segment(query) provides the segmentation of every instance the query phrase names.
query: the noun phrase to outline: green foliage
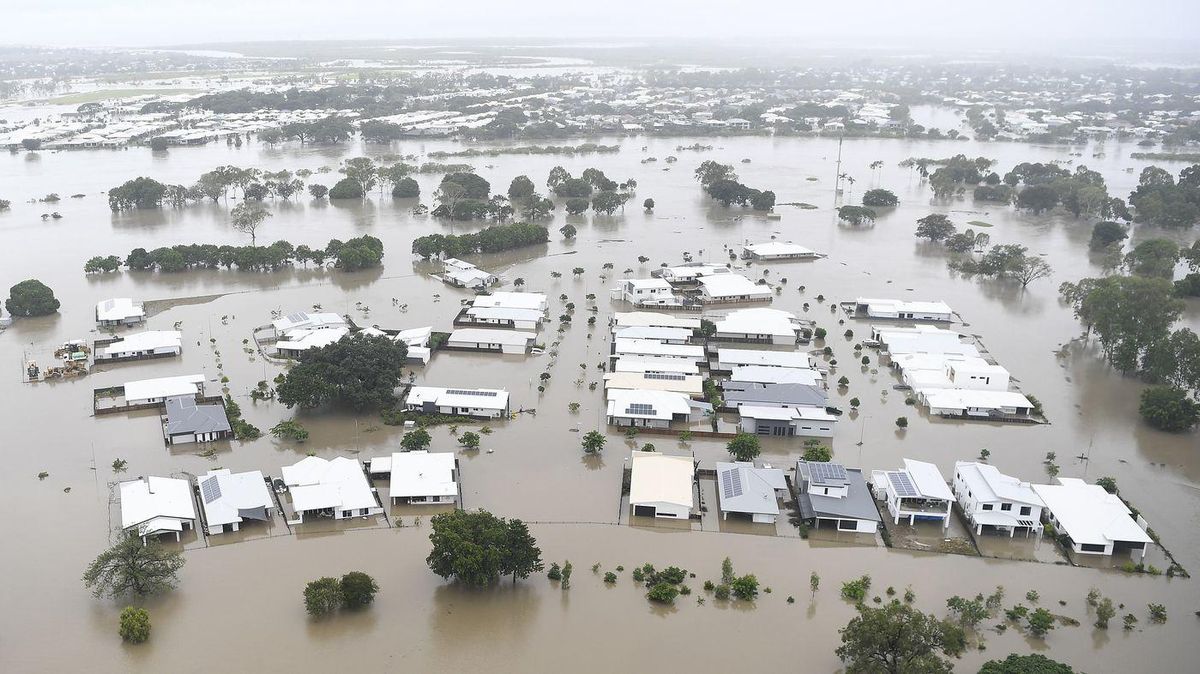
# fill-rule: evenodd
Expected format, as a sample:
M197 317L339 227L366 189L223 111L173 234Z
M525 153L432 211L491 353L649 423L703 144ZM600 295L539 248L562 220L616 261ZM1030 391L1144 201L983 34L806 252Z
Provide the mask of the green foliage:
M902 429L906 428L909 424L907 417L901 416L896 419L895 423L898 428Z
M604 574L603 582L607 584L611 585L616 583L618 578L616 573L610 571Z
M143 643L149 639L151 631L151 623L149 614L147 610L139 607L127 606L122 611L120 615L119 634L125 642L137 644Z
M714 595L716 599L723 600L729 600L731 592L729 584L722 583L717 585L714 589Z
M329 199L364 199L364 193L362 186L358 181L350 177L346 177L339 180L328 192Z
M582 438L581 444L585 452L591 454L595 454L602 450L606 442L606 437L598 431L594 430L586 432Z
M733 566L730 558L726 557L722 562L721 573L721 584L728 585L732 583L735 578Z
M287 407L313 408L329 402L341 402L357 410L375 407L385 407L394 402L394 390L400 383L407 352L406 345L386 337L357 334L346 336L336 342L317 349L310 349L301 355L300 362L289 371L277 388L277 399Z
M405 177L396 181L393 186L391 194L393 198L402 199L414 199L420 197L420 187L416 180L410 177Z
M647 593L647 597L651 602L666 604L673 604L675 599L679 594L679 589L675 586L666 582L661 582L652 586Z
M956 233L955 224L944 214L930 214L917 220L918 225L915 234L919 238L924 238L935 243L943 241Z
M382 241L365 234L344 242L334 239L324 248L312 248L304 244L296 246L285 240L277 241L268 246L218 246L210 244L182 244L148 251L143 248L134 248L125 259L124 263L130 270L141 271L156 270L169 273L200 269L237 268L242 271L274 271L298 263L306 266L310 262L320 267L332 259L338 269L352 271L380 265L383 255Z
M108 195L108 201L111 211L118 212L136 209L151 209L161 207L163 199L167 191L167 186L155 180L145 177L137 177L109 190Z
M1046 608L1038 608L1027 614L1027 626L1029 631L1032 635L1040 637L1044 636L1047 632L1055 627L1055 618Z
M1167 610L1163 604L1151 603L1147 605L1150 616L1152 622L1161 624L1167 622Z
M841 587L840 593L842 598L851 601L858 603L862 602L865 598L871 586L871 577L868 575L864 575L859 578L844 582Z
M84 269L85 273L107 273L117 271L121 264L121 259L113 254L108 256L95 256L89 259L85 262Z
M474 233L455 235L434 234L418 237L413 241L412 252L426 259L442 255L446 257L461 257L478 252L491 253L548 242L549 238L548 230L543 226L526 223L511 223L504 225L495 225Z
M1178 228L1189 228L1200 219L1200 171L1194 165L1181 170L1178 182L1166 170L1153 166L1144 168L1140 174L1138 187L1129 195L1129 204L1136 209L1136 221L1165 227Z
M947 607L952 614L956 616L959 625L966 629L975 629L983 619L988 618L989 612L984 603L982 596L972 599L968 599L955 595L947 600Z
M1111 599L1106 597L1100 600L1096 606L1096 619L1095 626L1100 629L1107 629L1109 622L1116 614L1116 610Z
M334 577L322 577L306 584L303 594L305 608L309 615L318 618L331 614L341 607L343 600L340 582Z
M1181 389L1169 386L1150 386L1141 393L1139 412L1144 420L1152 427L1166 432L1185 432L1200 422L1200 404L1188 397L1187 392Z
M152 539L145 544L136 536L125 536L93 560L84 572L83 579L86 588L92 591L95 597L147 596L160 593L176 587L178 571L184 566L184 559L179 551L169 549Z
M339 583L342 603L347 609L361 609L372 603L379 588L375 580L368 574L358 571L351 571L342 576Z
M1174 242L1168 239L1156 238L1140 242L1125 256L1124 264L1131 274L1146 277L1172 279L1174 275L1174 271L1180 257L1180 247Z
M11 286L9 296L5 303L5 307L13 317L28 317L48 315L57 312L61 304L50 288L37 279L28 279Z
M909 672L925 674L949 673L954 665L944 657L958 655L965 648L965 637L961 628L922 612L909 605L894 601L879 608L860 606L859 613L841 631L841 645L836 650L836 654L845 664L848 673Z
M1089 247L1093 250L1101 250L1125 240L1128 236L1127 228L1123 225L1114 221L1101 221L1096 223L1093 227L1089 243Z
M750 601L757 597L759 585L757 577L752 574L747 574L734 579L730 585L730 590L735 597L742 600Z
M1107 493L1114 494L1118 494L1119 492L1116 479L1108 476L1099 478L1094 483L1104 488Z
M1122 276L1111 277L1084 279L1076 283L1065 283L1060 286L1060 296L1073 307L1076 318L1080 320L1088 331L1096 333L1106 359L1124 373L1134 372L1153 347L1170 338L1170 327L1180 316L1184 306L1182 301L1174 297L1173 286L1166 279Z
M405 451L415 451L426 450L430 445L432 439L430 434L424 428L417 428L407 433L401 438L400 445Z
M898 199L896 195L889 190L880 188L866 190L862 198L862 202L863 206L872 207L893 207L898 205Z
M856 226L865 223L874 223L876 216L876 212L870 208L859 206L847 205L842 206L837 209L838 218L843 221Z
M478 449L480 445L481 439L480 435L474 432L467 431L460 435L458 439L459 443L468 449Z
M286 420L278 423L270 429L270 433L277 438L286 438L302 443L308 439L309 433L301 424L292 420Z
M561 566L556 562L552 562L547 572L547 579L554 581L562 581L562 573Z
M809 439L804 441L804 447L803 460L811 462L829 462L832 458L832 451L818 440L813 439Z
M505 520L483 510L471 511L457 511L435 515L431 520L433 530L430 536L432 547L426 561L432 571L443 578L452 578L470 587L482 588L492 584L503 575L511 575L514 583L543 568L539 549L527 526L519 519Z
M1074 669L1067 665L1053 660L1041 654L1036 653L1025 655L1012 653L1003 660L992 660L984 663L978 674L1074 674Z
M753 461L761 452L761 446L758 436L749 433L739 432L736 436L727 443L727 450L736 461Z

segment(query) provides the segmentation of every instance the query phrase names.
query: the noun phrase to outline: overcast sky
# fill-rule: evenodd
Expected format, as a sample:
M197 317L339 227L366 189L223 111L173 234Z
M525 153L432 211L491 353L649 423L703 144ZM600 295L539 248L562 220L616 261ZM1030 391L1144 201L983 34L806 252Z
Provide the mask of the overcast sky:
M741 0L737 2L700 0L324 0L8 0L4 13L3 42L63 46L142 46L259 40L474 38L487 37L588 38L601 37L677 37L694 38L779 37L871 47L878 38L920 50L943 44L1045 51L1058 45L1075 52L1082 46L1101 54L1109 43L1144 45L1151 51L1184 48L1200 50L1200 0L1004 0L992 3L934 0L854 0L850 2L797 0Z

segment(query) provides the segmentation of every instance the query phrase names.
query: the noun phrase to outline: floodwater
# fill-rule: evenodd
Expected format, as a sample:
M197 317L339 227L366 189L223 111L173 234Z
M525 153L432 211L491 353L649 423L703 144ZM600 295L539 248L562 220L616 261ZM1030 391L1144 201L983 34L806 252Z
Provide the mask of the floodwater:
M137 475L199 473L217 467L273 473L307 455L368 457L392 452L403 430L381 424L377 415L330 411L300 413L248 398L251 388L282 370L245 349L253 329L279 312L321 308L351 315L360 325L448 329L465 292L442 285L408 254L413 237L480 227L411 216L411 203L376 194L363 203L277 203L258 240L319 244L369 233L385 243L384 268L355 274L299 269L270 274L208 271L163 275L124 272L88 278L81 270L86 258L178 243L247 243L227 225L226 203L113 215L103 191L139 174L184 184L219 164L313 170L359 154L413 154L464 147L446 140L344 148L246 146L9 155L0 159L0 196L14 203L0 218L0 287L34 276L51 285L63 305L58 316L18 321L0 336L4 471L0 601L0 671L198 671L222 668L280 670L336 667L610 671L618 666L711 671L754 661L804 671L834 671L837 631L854 613L836 594L841 582L866 572L875 578L872 594L912 585L922 609L941 611L948 596L1008 588L1008 605L1037 588L1046 607L1085 625L1055 629L1044 641L986 631L987 650L964 655L962 672L1010 652L1041 651L1089 671L1190 671L1199 652L1192 613L1200 602L1195 581L978 556L890 550L825 531L806 541L736 525L682 529L629 525L621 515L621 471L633 443L613 431L601 456L583 456L580 433L605 426L600 370L607 352L608 289L627 267L640 277L688 252L698 260L727 261L724 248L777 236L829 254L823 261L754 265L748 273L784 285L773 306L810 316L827 329L849 391L830 390L835 405L860 396L862 411L842 417L833 444L836 460L869 470L896 467L904 456L934 461L948 474L954 462L989 448L994 466L1027 480L1044 480L1046 452L1055 451L1064 477L1113 476L1186 569L1200 572L1200 436L1158 434L1139 423L1135 407L1140 384L1114 372L1084 343L1060 352L1082 329L1057 299L1057 283L1103 272L1087 250L1090 226L1067 218L1027 216L969 201L935 204L915 173L896 165L907 156L987 155L1004 171L1020 161L1075 160L1104 173L1113 195L1127 196L1143 163L1127 159L1133 144L1082 149L1082 159L1065 147L864 139L845 142L842 168L856 178L850 201L874 185L894 189L902 202L870 227L839 226L833 211L836 140L758 137L729 139L588 139L623 145L620 153L587 157L501 156L476 159L477 170L502 194L513 176L527 173L539 186L556 163L577 174L594 165L616 180L638 179L637 199L615 217L556 215L549 245L476 258L473 262L552 297L551 317L562 313L561 293L577 306L573 325L558 337L552 320L539 339L558 354L525 357L443 352L414 374L417 383L507 388L514 407L537 411L490 425L481 451L460 453L464 506L530 520L546 560L572 559L577 571L567 593L541 577L479 593L448 586L424 567L429 510L389 510L405 527L383 520L253 528L236 542L192 539L178 591L150 603L155 635L144 647L123 647L115 633L120 603L92 599L79 580L84 566L110 540L112 482ZM1050 424L1022 426L928 420L893 390L894 376L859 366L851 348L870 328L864 320L837 325L829 303L861 295L946 300L1027 393L1042 399ZM131 380L203 372L213 393L223 373L247 420L264 430L294 416L312 433L304 445L273 439L165 449L154 414L91 416L91 390ZM70 338L95 338L93 306L114 295L148 301L206 297L202 302L164 302L147 327L184 331L183 357L103 366L81 380L21 384L20 363ZM988 222L992 243L1022 243L1051 262L1056 274L1027 288L958 278L946 270L943 252L912 237L918 216L947 211L962 229L970 219ZM313 624L302 613L301 590L305 581L354 569L374 574L383 590L372 610ZM715 206L702 196L691 170L705 158L734 164L745 184L776 191L779 202L809 202L818 210L778 206L782 221ZM644 562L682 565L698 574L674 609L655 609L633 588L627 570ZM773 589L752 606L695 601L726 557ZM1082 599L1094 585L1142 619L1134 632L1092 630ZM726 456L722 441L642 435L661 451L694 452L704 465ZM1018 539L981 545L990 554L1053 560L1054 555ZM801 453L800 441L766 440L763 460L785 467ZM1165 625L1149 625L1144 605L1163 602L1172 616ZM589 569L627 568L615 587L607 587ZM447 427L433 430L435 451L458 450ZM586 328L588 293L597 295L597 328ZM1193 300L1183 322L1200 330L1200 307ZM810 602L806 580L815 569L823 587ZM418 176L427 204L439 176ZM718 147L705 153L674 151L696 141ZM569 220L578 239L563 242L555 230ZM26 203L51 191L64 197L56 204ZM649 196L658 204L653 215L636 206ZM536 390L543 370L553 375L544 394ZM117 458L129 461L124 476L110 469ZM1133 241L1164 233L1138 227ZM903 414L912 422L901 432L893 422ZM868 164L877 159L885 166L874 178ZM310 178L330 186L336 173Z

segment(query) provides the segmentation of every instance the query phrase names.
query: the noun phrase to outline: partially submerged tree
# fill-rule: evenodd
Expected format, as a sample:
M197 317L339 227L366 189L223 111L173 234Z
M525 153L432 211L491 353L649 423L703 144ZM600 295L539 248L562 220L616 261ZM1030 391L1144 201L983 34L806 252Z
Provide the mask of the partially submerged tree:
M266 219L272 215L269 210L260 205L244 202L235 206L230 212L232 229L241 233L251 236L251 246L256 246L256 232Z
M471 511L457 511L435 515L431 521L433 529L430 535L432 549L426 561L432 571L443 578L453 579L468 586L480 588L493 584L503 575L513 575L514 579L527 577L542 568L540 553L535 540L520 520L505 520L483 510Z
M147 596L173 589L178 581L177 573L185 563L180 551L170 549L153 540L144 543L137 536L123 536L119 541L96 557L89 565L83 575L84 585L97 597Z
M929 674L952 672L953 664L944 656L954 656L964 651L965 637L961 628L922 612L909 605L894 600L883 607L860 606L859 615L854 618L840 631L842 644L836 650L836 655L844 662L848 673Z

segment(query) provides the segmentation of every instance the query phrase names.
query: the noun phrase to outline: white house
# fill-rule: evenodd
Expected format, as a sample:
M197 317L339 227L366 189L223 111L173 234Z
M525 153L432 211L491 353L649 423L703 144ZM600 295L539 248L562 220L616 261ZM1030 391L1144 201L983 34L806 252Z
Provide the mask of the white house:
M972 359L960 361L948 361L945 366L946 377L952 388L973 390L1008 391L1011 377L1007 369L999 365L989 363L982 359Z
M872 326L872 339L880 343L883 348L894 357L903 354L937 354L951 356L961 356L980 357L978 350L974 345L966 343L958 332L927 325L919 325L912 327L886 327Z
M728 519L730 513L749 516L754 523L774 524L779 514L777 491L787 491L787 486L782 469L757 467L751 462L716 462L716 484L720 510L724 519Z
M654 361L659 360L682 360L701 363L707 361L703 346L686 344L670 344L650 339L636 339L616 338L613 342L613 356L618 357L630 357L640 360Z
M604 384L606 389L632 389L666 391L680 393L693 397L703 395L703 378L697 374L670 373L624 372L612 372L604 375Z
M295 312L272 322L271 326L272 336L276 338L282 338L293 330L325 328L342 327L349 328L348 324L342 316L331 312L310 313L306 312Z
M1044 503L1029 483L1004 474L991 465L977 462L960 461L955 463L955 472L952 486L961 510L974 526L976 535L981 535L985 526L1008 532L1011 538L1018 529L1038 533L1042 530L1041 515Z
M680 317L662 313L645 311L636 311L632 312L615 312L612 321L614 328L637 327L649 327L680 328L693 331L700 329L702 319L693 317Z
M647 452L634 450L630 462L631 476L629 502L634 516L663 518L688 519L694 506L695 462L692 456L673 456L657 452Z
M781 242L771 241L760 243L748 244L743 247L742 258L753 260L815 259L821 256L819 254L805 247L789 242Z
M771 301L773 297L773 292L770 287L764 284L758 284L738 274L729 273L699 277L701 300L707 303L725 303L763 301Z
M131 298L113 298L97 302L95 313L97 324L103 327L134 325L145 321L146 315L143 305L135 303Z
M1006 417L1028 417L1032 414L1033 404L1027 397L1017 392L1005 391L959 389L923 389L918 392L918 396L928 407L931 414L949 417L977 418L982 419Z
M641 389L608 389L606 393L607 399L607 423L619 426L633 426L666 429L675 421L685 422L701 418L706 411L711 411L711 404L691 400L687 395L666 391L653 391Z
M659 278L651 278L647 279L626 279L621 281L619 285L613 288L610 293L612 299L628 302L636 306L664 306L679 305L679 300L675 297L673 288L666 280Z
M743 404L737 407L740 418L740 428L742 432L760 435L789 437L794 436L825 437L833 437L837 417L818 407L780 407Z
M444 260L445 269L442 276L443 283L457 287L468 288L484 288L498 283L499 279L494 275L478 268L474 265L454 258Z
M132 381L124 384L124 397L127 405L137 405L163 403L168 398L179 396L195 396L204 392L204 375L200 374Z
M508 391L489 389L446 388L426 386L414 386L410 388L404 403L406 410L426 413L477 417L482 418L499 418L507 416L509 408L509 396Z
M937 301L908 301L893 299L885 299L863 298L859 297L855 301L856 312L872 318L915 320L920 321L943 321L948 322L953 320L953 311L945 302Z
M807 353L795 351L776 351L719 347L717 353L717 370L724 372L740 366L751 366L802 369L811 369L813 364L811 356Z
M171 356L179 356L182 351L181 341L182 336L180 331L144 331L109 340L99 341L94 353L95 362Z
M622 327L614 326L613 331L614 338L652 340L667 344L688 344L694 335L693 330L683 328L638 326Z
M320 348L334 343L350 334L348 327L322 327L318 328L300 328L287 331L283 339L278 340L275 344L278 355L285 358L298 358L307 351Z
M173 533L178 542L182 531L192 529L197 518L190 483L183 479L149 476L119 483L122 524L123 531L135 533L145 542L148 538Z
M770 384L788 384L823 385L824 375L819 370L808 368L775 367L759 365L736 365L729 368L729 380L737 382L748 382Z
M802 327L795 316L789 312L768 308L750 308L733 311L724 317L714 319L715 331L710 339L716 340L764 343L779 345L795 345Z
M1143 518L1136 517L1117 495L1108 493L1103 487L1086 483L1080 479L1059 477L1054 485L1034 484L1032 488L1045 504L1048 520L1058 532L1067 536L1073 551L1078 554L1112 555L1118 552L1130 551L1143 558L1152 540L1145 530L1148 526Z
M699 362L676 359L645 359L635 356L623 356L616 359L612 370L617 373L628 372L647 373L699 374Z
M206 531L210 536L228 532L236 532L246 520L269 521L276 507L271 492L261 471L234 473L227 469L214 469L199 478L200 493Z
M161 417L164 440L169 445L217 441L234 437L223 402L198 403L193 395L183 395L168 398L164 401L166 414Z
M548 307L547 296L542 293L518 292L498 291L490 294L476 297L472 301L472 306L478 308L496 308L533 309L545 312Z
M545 317L545 313L539 309L504 307L487 307L471 306L464 309L459 322L504 328L513 328L523 330L537 330Z
M390 477L389 494L392 505L401 502L412 504L435 504L456 503L458 496L456 460L452 453L431 453L427 451L394 452L388 460ZM382 472L378 458L372 460L371 472Z
M954 496L935 464L905 458L903 469L892 471L872 471L872 481L877 497L882 496L895 523L899 523L900 519L907 518L911 526L918 520L940 520L944 529L948 527Z
M424 365L428 363L431 355L429 344L432 333L432 325L400 331L390 337L393 341L405 343L407 350L406 358L411 361L419 362Z
M663 279L674 285L688 285L695 284L702 278L718 275L730 274L731 270L723 265L699 263L692 263L679 266L662 268L660 274Z
M536 338L536 334L532 332L509 330L474 328L461 328L453 331L446 343L447 348L496 352L507 354L525 354L529 352Z
M881 518L860 469L849 469L839 463L827 462L812 462L801 460L797 464L797 501L802 519L812 521L815 526L820 527L822 523L832 524L837 530L872 534L876 532Z
M296 464L282 467L282 478L291 496L291 502L297 518L294 523L302 523L307 512L339 519L378 514L384 511L361 466L357 461L344 457L337 457L331 460L309 455Z

